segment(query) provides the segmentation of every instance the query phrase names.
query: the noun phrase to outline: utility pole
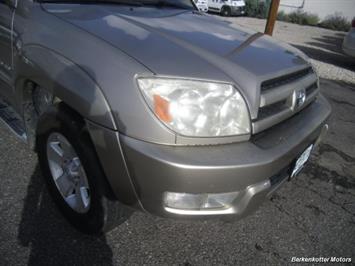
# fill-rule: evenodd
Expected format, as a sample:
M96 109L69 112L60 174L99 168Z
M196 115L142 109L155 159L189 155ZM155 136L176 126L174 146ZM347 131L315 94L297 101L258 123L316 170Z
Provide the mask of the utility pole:
M269 10L269 12L265 29L265 34L272 35L276 19L277 19L277 15L280 2L280 0L272 0Z

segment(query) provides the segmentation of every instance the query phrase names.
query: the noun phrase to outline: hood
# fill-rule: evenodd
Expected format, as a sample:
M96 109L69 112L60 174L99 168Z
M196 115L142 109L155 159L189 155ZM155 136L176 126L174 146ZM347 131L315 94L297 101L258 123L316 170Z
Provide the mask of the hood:
M288 45L278 43L270 37L244 29L232 27L227 23L211 16L189 11L164 8L140 7L131 7L108 5L84 5L44 4L46 10L109 43L131 56L144 65L155 74L165 76L173 76L221 81L226 82L234 82L240 87L251 105L257 105L259 95L255 91L261 81L276 75L299 68L308 63Z

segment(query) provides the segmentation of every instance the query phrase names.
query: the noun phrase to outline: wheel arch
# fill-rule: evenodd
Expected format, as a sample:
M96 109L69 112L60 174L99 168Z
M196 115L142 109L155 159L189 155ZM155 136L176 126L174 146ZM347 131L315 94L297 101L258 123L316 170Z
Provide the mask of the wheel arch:
M40 88L50 94L56 99L63 102L86 119L103 126L114 130L118 129L115 122L108 102L102 90L96 82L94 70L76 64L69 59L61 55L50 49L35 45L31 45L24 48L22 52L24 54L16 65L16 69L17 77L15 83L15 92L18 97L18 102L23 104L21 112L24 113L26 105L32 96L33 89Z
M28 134L28 141L32 149L36 149L36 139L38 120L39 115L36 115L32 97L35 90L43 90L44 93L49 93L53 98L53 102L60 102L66 105L72 113L78 115L85 120L88 132L106 176L115 197L119 199L122 203L140 208L140 204L126 168L118 137L118 129L112 115L110 107L101 89L95 81L94 71L91 71L84 67L76 65L68 59L51 50L38 46L30 46L25 49L26 53L22 54L21 61L16 63L16 68L17 76L15 84L15 88L21 114L23 114ZM109 156L114 154L115 164L112 163L112 157L103 158L102 154L107 153L106 149L101 149L102 132L106 132L104 140L104 147L110 147ZM99 131L99 136L95 135ZM97 130L93 129L95 126Z

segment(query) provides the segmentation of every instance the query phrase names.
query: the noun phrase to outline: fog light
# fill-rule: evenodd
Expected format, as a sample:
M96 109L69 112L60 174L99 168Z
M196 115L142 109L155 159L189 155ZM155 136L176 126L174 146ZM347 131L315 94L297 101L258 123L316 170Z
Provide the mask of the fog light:
M230 207L232 203L237 196L238 192L223 193L211 194L195 194L183 193L165 192L164 197L164 203L166 207L177 209L192 210L196 210L217 209L226 208Z

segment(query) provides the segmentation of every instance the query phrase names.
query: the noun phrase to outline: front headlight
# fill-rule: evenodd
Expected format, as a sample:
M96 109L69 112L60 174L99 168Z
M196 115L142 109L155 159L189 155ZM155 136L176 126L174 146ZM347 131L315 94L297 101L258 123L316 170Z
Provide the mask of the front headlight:
M250 134L250 122L249 113L245 102L242 96L232 85L189 80L183 80L164 78L139 78L138 83L146 101L156 116L168 127L177 133L185 136L194 137L210 137L240 135Z

